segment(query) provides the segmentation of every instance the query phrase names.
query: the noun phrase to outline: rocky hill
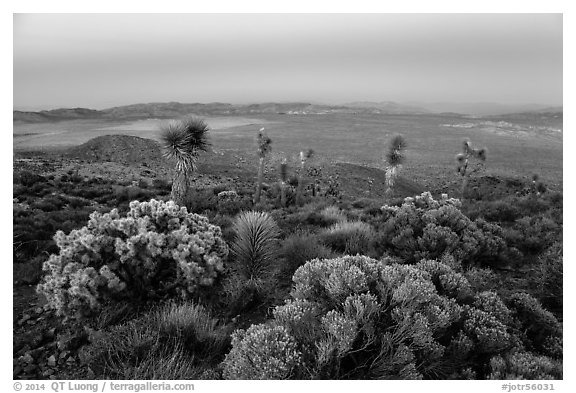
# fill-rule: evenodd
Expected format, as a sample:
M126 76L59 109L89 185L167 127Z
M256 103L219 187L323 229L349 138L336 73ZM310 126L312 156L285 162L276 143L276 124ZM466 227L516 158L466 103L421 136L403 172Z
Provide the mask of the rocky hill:
M123 135L105 135L90 140L82 145L69 149L65 154L70 158L91 162L115 162L127 165L140 164L145 163L150 166L165 166L165 160L162 155L161 147L158 142L148 139L133 136Z

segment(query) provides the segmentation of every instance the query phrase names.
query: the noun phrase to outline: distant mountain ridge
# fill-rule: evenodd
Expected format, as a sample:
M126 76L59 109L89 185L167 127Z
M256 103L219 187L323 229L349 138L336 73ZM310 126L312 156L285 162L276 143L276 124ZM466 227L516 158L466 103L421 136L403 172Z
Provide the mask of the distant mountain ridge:
M278 103L271 102L240 105L216 102L212 103L181 103L177 102L157 103L144 103L114 107L102 110L96 110L84 108L65 108L35 112L13 110L13 121L25 123L50 122L66 120L85 119L134 120L152 118L176 118L192 114L203 116L220 116L233 115L242 116L264 114L306 115L315 114L342 113L393 114L425 114L445 112L452 112L465 114L474 112L453 110L439 110L449 108L439 104L430 106L400 104L392 101L376 102L370 102L363 101L336 105L313 104L304 102ZM517 107L503 106L498 104L485 104L483 114L497 115L523 112ZM536 111L543 112L561 112L563 108L545 108L541 106L532 108L528 112ZM461 109L465 109L467 104L459 104ZM488 111L488 107L492 107L492 112Z

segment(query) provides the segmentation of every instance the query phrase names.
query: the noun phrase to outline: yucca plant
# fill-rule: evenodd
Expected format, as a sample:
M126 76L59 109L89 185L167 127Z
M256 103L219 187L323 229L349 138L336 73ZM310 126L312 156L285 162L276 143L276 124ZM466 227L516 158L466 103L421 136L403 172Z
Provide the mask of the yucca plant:
M386 193L389 194L392 192L395 182L395 180L401 167L404 162L405 158L404 151L406 147L406 141L402 135L397 134L393 136L388 147L388 149L385 154L385 160L387 165L386 174Z
M171 198L177 205L184 206L189 192L191 176L196 169L196 165L200 152L207 151L209 146L208 137L209 128L206 122L199 118L192 117L177 121L172 121L161 128L161 139L164 150L164 156L170 160L175 162L175 168L172 185Z
M298 183L296 195L296 202L300 207L303 203L303 187L305 170L305 166L308 159L312 158L314 152L311 148L306 151L300 151L300 160L301 166L299 175L298 179Z
M271 140L264 131L266 129L261 128L257 136L257 145L259 160L257 183L254 199L255 204L260 202L262 186L264 171L264 160L271 150Z
M457 173L462 176L461 196L464 200L466 190L470 175L483 169L487 156L487 150L485 147L477 149L474 149L470 141L466 140L463 144L463 152L456 155L457 167ZM469 161L472 157L477 160L477 164L473 168L469 168Z
M235 237L232 243L231 248L234 259L232 266L233 271L245 280L257 282L264 280L269 277L274 263L278 254L278 238L280 234L280 230L273 218L266 212L249 211L241 214L235 219L233 226Z
M287 203L286 192L286 183L288 179L288 167L287 160L285 159L284 158L280 165L280 199L281 205L282 207L286 207Z

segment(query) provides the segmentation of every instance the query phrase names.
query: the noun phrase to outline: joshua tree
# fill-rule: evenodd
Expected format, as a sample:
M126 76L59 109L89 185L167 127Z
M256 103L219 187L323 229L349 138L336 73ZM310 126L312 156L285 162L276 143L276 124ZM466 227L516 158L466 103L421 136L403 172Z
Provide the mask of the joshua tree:
M257 136L257 144L259 160L258 174L256 190L254 198L254 202L255 204L260 202L263 178L264 166L264 160L267 155L271 150L271 140L264 131L264 128L261 128Z
M406 143L404 137L398 134L393 136L388 149L385 154L385 160L387 165L386 174L386 187L387 185L386 194L391 193L395 184L395 180L402 165L405 159L404 151L406 147Z
M281 192L280 199L281 205L282 207L286 207L286 185L288 174L287 160L285 159L284 158L280 165L280 194Z
M457 171L462 177L462 186L461 191L462 199L466 198L465 197L465 193L469 178L470 174L474 173L482 169L486 160L487 156L487 150L485 147L478 149L474 149L469 141L465 141L463 145L463 153L459 153L456 157L457 165ZM469 166L469 161L472 157L478 160L477 164L474 168L470 169Z
M314 152L312 149L308 149L306 152L302 151L300 153L300 157L301 167L298 179L298 183L296 197L296 201L298 205L303 205L303 189L304 175L305 167L307 160L313 156Z
M169 159L175 161L175 169L172 186L171 198L178 206L184 206L189 192L191 176L196 169L196 164L200 151L207 151L209 146L208 137L209 126L201 119L193 117L178 121L173 121L162 127L162 133L161 138L164 149L164 156Z

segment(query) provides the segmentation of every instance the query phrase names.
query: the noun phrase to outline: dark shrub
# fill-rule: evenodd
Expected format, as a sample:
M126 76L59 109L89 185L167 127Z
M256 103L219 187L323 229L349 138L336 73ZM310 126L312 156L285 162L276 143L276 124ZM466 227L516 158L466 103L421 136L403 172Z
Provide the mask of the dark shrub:
M161 179L155 178L157 179L153 179L152 184L153 187L157 189L160 189L164 191L171 191L171 183L163 179Z
M535 282L539 290L540 297L545 304L549 305L553 308L561 310L563 305L563 263L562 242L556 242L541 255L538 262L538 267Z
M539 301L527 293L522 292L511 295L507 301L508 305L514 312L515 317L521 322L521 331L525 333L526 337L525 344L529 350L534 350L545 355L549 355L546 350L548 341L549 343L552 338L562 338L562 327L553 314L543 308Z
M15 175L14 181L26 187L31 187L38 183L45 183L46 179L42 176L32 172L24 170Z
M423 259L437 259L448 253L465 264L478 263L486 263L493 265L505 258L506 244L503 238L502 229L497 225L488 223L483 220L472 221L460 211L461 202L456 199L449 199L445 196L439 200L434 200L429 192L413 198L406 198L404 204L399 207L385 205L382 209L384 213L380 227L381 239L384 243L380 248L400 257L408 263L415 263Z
M320 237L322 242L336 252L343 253L350 255L362 254L366 254L370 252L370 247L375 236L374 230L370 225L360 221L343 221L335 224L321 233Z
M207 368L213 368L222 358L230 343L226 329L217 325L217 321L202 307L189 303L177 304L169 303L154 310L139 318L100 332L93 332L90 345L83 348L81 355L83 362L93 370L97 378L112 379L200 379Z
M287 277L291 278L296 269L305 264L306 262L316 258L326 259L332 257L332 251L320 243L316 235L308 232L299 232L291 235L282 241L282 245L279 254L282 259L280 270L282 277Z

